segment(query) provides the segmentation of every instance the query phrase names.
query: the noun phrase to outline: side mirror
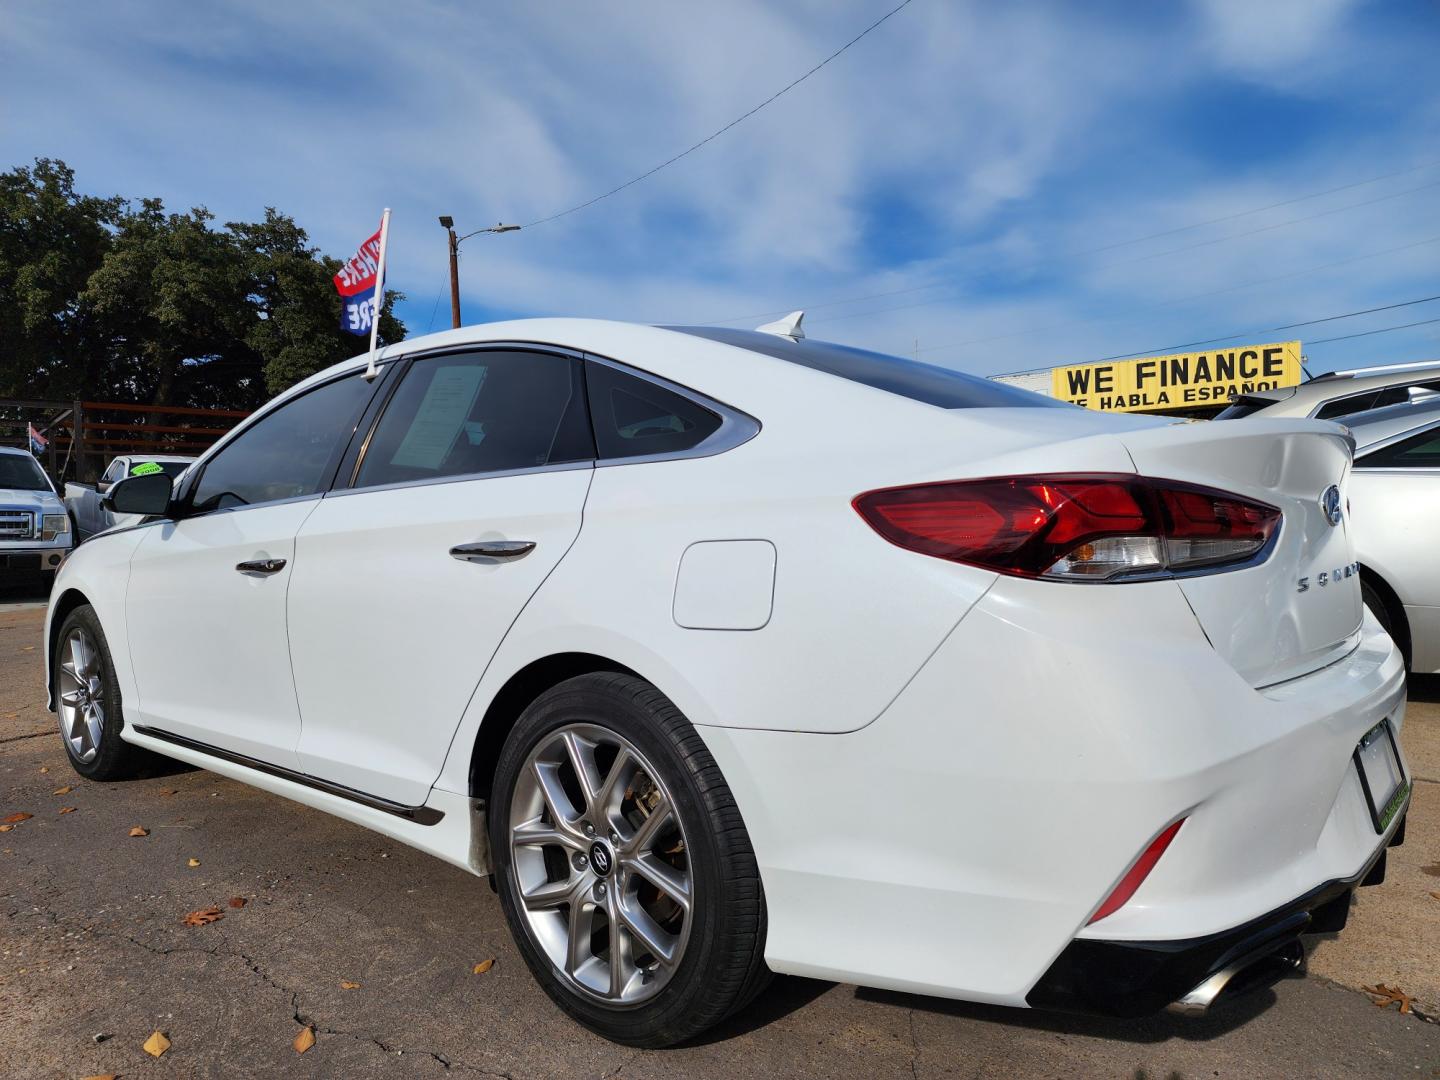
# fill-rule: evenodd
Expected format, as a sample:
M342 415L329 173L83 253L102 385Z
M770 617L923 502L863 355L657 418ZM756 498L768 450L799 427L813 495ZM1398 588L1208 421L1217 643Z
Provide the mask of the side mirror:
M161 472L147 475L129 477L115 482L102 498L101 503L104 508L118 514L136 514L145 516L164 515L170 506L172 495L172 483L170 478Z

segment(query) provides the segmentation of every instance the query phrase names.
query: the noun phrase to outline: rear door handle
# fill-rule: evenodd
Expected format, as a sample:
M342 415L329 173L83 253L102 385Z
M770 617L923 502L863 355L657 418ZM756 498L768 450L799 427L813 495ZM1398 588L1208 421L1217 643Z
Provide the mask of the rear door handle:
M240 573L249 575L266 576L277 573L287 565L287 560L270 558L241 562L234 568Z
M516 560L529 554L537 546L533 541L522 541L498 540L463 544L452 547L448 553L455 559L468 562L487 563L499 560Z

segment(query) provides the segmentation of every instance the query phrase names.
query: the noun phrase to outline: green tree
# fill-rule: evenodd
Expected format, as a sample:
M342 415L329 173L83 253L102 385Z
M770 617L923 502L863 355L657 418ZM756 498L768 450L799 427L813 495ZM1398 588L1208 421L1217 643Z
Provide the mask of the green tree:
M113 229L124 207L121 199L80 195L75 192L73 171L62 162L39 159L31 166L0 174L0 395L29 397L50 396L67 399L103 379L103 363L94 344L104 334L78 299L92 273L98 268L110 243Z
M73 173L64 163L42 160L0 175L0 395L130 401L167 405L249 409L310 374L363 350L369 342L339 330L340 301L331 281L341 262L320 253L293 219L269 207L261 223L232 222L219 229L205 208L168 214L159 200L102 199L75 193ZM405 328L392 311L401 294L387 289L379 326L382 344L404 339Z

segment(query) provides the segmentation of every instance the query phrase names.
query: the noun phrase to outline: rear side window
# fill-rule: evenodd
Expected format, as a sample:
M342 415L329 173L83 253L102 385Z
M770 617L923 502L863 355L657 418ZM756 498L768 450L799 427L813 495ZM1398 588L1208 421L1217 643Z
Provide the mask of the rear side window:
M1426 431L1369 454L1356 462L1356 468L1392 468L1440 470L1440 428Z
M666 328L736 346L940 408L951 409L985 407L1037 407L1076 408L1071 404L966 373L895 356L806 338L794 340L770 333L709 327L670 327Z
M587 422L579 361L554 354L495 350L418 359L405 374L383 414L362 460L355 487L365 487L519 469L594 458L594 451Z
M331 474L373 392L374 387L357 373L329 382L283 404L255 422L221 449L205 466L190 498L194 512L201 512L258 504L315 494L327 485Z
M597 451L601 460L681 452L697 446L717 430L723 421L720 416L686 397L646 380L596 362L586 362L586 378Z
M1440 383L1430 382L1400 386L1386 387L1326 403L1315 414L1315 419L1330 419L1426 398L1435 394Z

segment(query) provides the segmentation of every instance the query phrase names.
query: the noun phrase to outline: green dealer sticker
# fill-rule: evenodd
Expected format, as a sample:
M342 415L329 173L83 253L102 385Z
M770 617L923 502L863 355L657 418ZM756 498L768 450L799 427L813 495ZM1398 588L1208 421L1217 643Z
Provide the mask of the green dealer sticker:
M161 467L157 462L145 462L134 465L131 469L129 475L133 477L157 474L163 472Z

